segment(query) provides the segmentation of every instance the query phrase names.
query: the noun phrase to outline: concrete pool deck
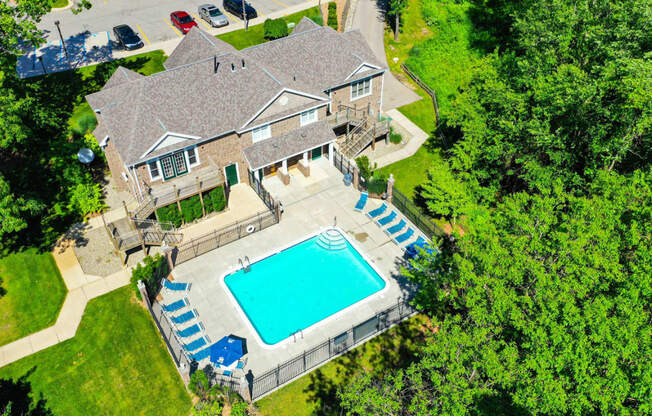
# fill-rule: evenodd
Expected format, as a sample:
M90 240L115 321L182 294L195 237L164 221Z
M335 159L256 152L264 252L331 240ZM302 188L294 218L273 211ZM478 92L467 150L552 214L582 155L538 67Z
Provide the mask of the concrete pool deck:
M289 186L283 186L278 178L266 179L264 183L272 195L283 202L284 212L280 223L177 266L172 273L176 281L193 283L187 295L191 307L196 309L212 343L229 334L247 339L247 368L256 376L346 330L396 303L398 298L409 294L411 288L400 275L403 251L384 232L363 213L354 211L353 207L359 197L359 192L343 185L341 173L329 165L327 159L314 161L311 167L311 178L304 178L299 172L295 173ZM238 259L247 256L252 259L260 257L274 250L318 231L323 227L332 226L336 217L339 228L346 232L389 283L388 289L354 305L337 319L323 321L297 339L274 348L261 345L229 295L221 281L223 275L239 265ZM381 201L370 200L364 212L379 206ZM166 295L164 303L177 299L180 295Z

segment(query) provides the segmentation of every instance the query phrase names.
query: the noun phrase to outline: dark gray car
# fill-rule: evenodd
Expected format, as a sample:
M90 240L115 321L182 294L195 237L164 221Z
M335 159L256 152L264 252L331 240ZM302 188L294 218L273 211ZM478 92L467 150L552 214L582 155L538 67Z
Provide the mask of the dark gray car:
M209 4L206 4L199 6L198 11L200 18L208 22L213 27L218 27L225 26L229 23L227 18L215 5Z
M126 49L129 50L137 49L144 46L143 43L137 34L127 25L114 26L113 31L116 39L121 46Z

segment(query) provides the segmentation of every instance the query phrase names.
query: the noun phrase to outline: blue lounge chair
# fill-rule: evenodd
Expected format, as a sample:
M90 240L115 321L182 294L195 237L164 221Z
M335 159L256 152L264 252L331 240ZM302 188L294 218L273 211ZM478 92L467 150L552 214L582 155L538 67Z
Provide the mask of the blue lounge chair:
M354 208L354 210L358 211L362 211L362 210L366 204L368 197L368 193L366 192L361 192L361 194L360 198L356 204Z
M393 210L392 209L391 213L377 220L376 222L379 226L383 227L390 223L395 219L397 215L395 211Z
M404 250L414 250L416 253L416 248L419 247L423 247L423 246L426 242L426 240L421 236L419 236L415 242L409 244L404 247Z
M208 344L208 343L205 337L201 337L187 344L183 345L183 349L187 352L191 352L196 350Z
M414 233L414 231L412 228L408 228L408 230L404 233L394 238L394 240L397 244L401 244L411 238Z
M176 331L177 336L183 338L191 336L196 334L203 330L201 323L198 323L179 331Z
M383 204L379 207L371 211L366 214L369 218L373 219L379 216L385 212L387 208L387 203L383 201Z
M170 304L164 305L162 305L162 309L167 312L173 312L178 310L188 305L188 299L184 298L182 299L174 302Z
M406 225L405 219L401 219L399 223L384 230L390 236L397 233L403 229Z
M196 353L192 354L189 355L192 360L198 362L202 361L210 356L210 347L208 347Z
M238 360L236 367L236 369L240 370L244 370L245 367L247 362L247 358L242 359Z
M186 322L198 316L198 315L195 310L191 310L179 315L172 317L171 316L171 321L175 324L181 324Z
M165 279L162 279L162 285L166 290L173 291L185 291L189 290L190 286L190 284L188 283L172 282L167 279L163 278Z

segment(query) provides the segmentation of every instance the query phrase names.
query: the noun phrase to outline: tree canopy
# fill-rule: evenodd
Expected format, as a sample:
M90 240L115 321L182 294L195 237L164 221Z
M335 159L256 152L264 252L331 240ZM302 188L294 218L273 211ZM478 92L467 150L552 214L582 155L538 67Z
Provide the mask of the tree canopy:
M545 0L538 2L476 0L471 13L478 30L474 42L490 51L474 71L471 82L454 98L446 132L460 132L447 155L447 164L433 167L420 193L430 211L450 218L465 214L464 235L440 240L440 254L423 255L404 272L419 288L413 302L428 314L439 327L410 366L379 378L368 376L357 379L340 393L343 407L351 414L425 415L440 414L544 414L548 415L625 414L648 414L652 412L652 340L652 254L650 229L652 222L651 122L652 118L652 20L646 0L594 1Z

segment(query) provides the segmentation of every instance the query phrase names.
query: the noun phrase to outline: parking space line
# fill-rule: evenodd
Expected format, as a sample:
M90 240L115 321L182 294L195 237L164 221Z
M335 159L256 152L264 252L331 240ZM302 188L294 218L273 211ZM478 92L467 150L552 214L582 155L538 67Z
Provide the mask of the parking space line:
M182 37L182 35L168 20L164 19L165 23L179 36L177 37Z
M140 26L137 23L136 26L138 30L144 39L147 43L147 44L151 44L151 43Z
M240 20L236 18L236 17L225 10L223 12L232 23L236 23Z
M201 19L193 13L191 12L188 13L197 21L199 21L208 29L212 29L212 27L206 23L203 19Z
M272 0L272 1L281 6L284 8L286 8L291 7L287 4L282 2L283 1L276 0Z

